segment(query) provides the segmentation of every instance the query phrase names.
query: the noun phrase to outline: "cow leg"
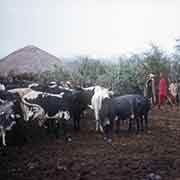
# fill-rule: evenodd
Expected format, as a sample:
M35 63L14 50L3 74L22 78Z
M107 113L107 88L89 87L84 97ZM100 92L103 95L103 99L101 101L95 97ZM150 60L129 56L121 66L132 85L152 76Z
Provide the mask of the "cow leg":
M129 126L128 131L131 131L132 129L132 119L130 117L129 122Z
M79 131L80 129L80 114L76 112L74 113L73 114L73 122L74 130Z
M139 122L139 117L137 117L136 120L136 127L137 125L136 133L139 133L139 125L140 127Z
M99 129L99 113L96 109L95 111L95 115L96 127L96 131L100 130Z
M77 128L76 117L76 113L73 113L73 123L74 129L76 132Z
M141 131L144 131L144 127L143 120L144 120L143 116L140 116L141 127Z
M80 131L79 119L76 117L75 123L76 125L75 124L75 129L78 131Z
M116 133L119 134L120 128L120 119L117 119L116 122Z
M57 120L55 120L55 132L54 130L55 134L56 139L60 138L59 137L60 123L60 118L57 118Z
M78 112L76 121L77 123L77 130L80 131L80 113L79 114Z
M96 131L100 130L99 129L99 120L96 120Z
M51 132L51 120L49 118L47 121L47 133L50 134Z
M56 119L51 119L51 132L55 134L56 129L57 131L56 123Z
M3 147L4 146L6 146L6 139L5 136L6 138L6 133L4 129L2 128L1 127L2 140Z
M54 119L47 119L47 134L52 134L50 133L54 132Z
M122 119L121 121L124 126L125 123L125 119Z
M114 126L112 118L110 121L110 124L107 124L106 127L106 134L107 140L110 144L112 142L113 134L113 132Z
M60 120L59 118L55 119L52 119L51 121L51 125L53 136L54 134L57 139L58 137L59 132L60 124L59 126Z
M76 118L74 113L72 113L73 125L73 129L76 130Z
M62 119L62 123L63 135L66 136L67 134L67 128L66 121L63 117Z
M49 123L50 125L48 118L44 124L46 134L48 135L50 132L49 131L50 127Z
M103 133L104 131L104 129L101 122L103 121L99 120L98 123L99 127L98 127L100 132Z
M144 115L145 125L146 130L148 127L148 113L145 113Z
M110 119L110 130L111 136L112 138L114 127L114 119Z
M77 130L76 119L76 112L72 111L71 114L72 112L73 123L73 127L75 131Z
M105 124L104 129L105 140L109 141L110 138L111 140L110 135L110 125L106 125Z
M77 127L77 121L75 117L74 122L74 129L76 132L78 128Z
M49 119L47 119L47 134L50 134L51 132L51 120Z

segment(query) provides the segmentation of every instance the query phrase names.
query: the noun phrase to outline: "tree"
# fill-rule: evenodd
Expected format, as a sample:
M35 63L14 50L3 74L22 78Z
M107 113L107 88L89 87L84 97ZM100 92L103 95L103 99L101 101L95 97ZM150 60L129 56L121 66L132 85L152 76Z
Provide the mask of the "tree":
M80 64L78 71L78 73L77 71L79 78L80 76L80 81L83 86L86 86L87 84L91 85L89 84L94 84L96 83L98 78L105 73L105 65L100 62L100 61L93 59L91 59L87 57L81 57Z

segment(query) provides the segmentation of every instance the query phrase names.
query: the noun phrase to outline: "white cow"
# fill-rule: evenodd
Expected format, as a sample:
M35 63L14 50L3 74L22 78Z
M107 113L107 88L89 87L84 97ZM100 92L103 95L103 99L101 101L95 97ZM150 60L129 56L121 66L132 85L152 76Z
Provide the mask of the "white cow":
M91 99L91 101L89 107L94 110L95 119L96 123L96 131L101 130L99 131L103 132L103 129L100 122L99 112L100 112L102 105L102 101L106 98L111 98L111 97L114 93L108 89L100 86L94 86L92 87L84 88L84 90L90 90L94 91L94 93Z

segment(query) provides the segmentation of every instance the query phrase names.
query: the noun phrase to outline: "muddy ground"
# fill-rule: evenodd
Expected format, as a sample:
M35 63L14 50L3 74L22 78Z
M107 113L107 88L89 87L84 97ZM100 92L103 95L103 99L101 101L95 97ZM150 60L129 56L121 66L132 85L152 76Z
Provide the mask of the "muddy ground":
M0 151L0 180L143 180L147 179L151 176L165 180L180 180L180 109L173 112L163 112L155 109L150 112L149 123L149 130L137 135L133 130L131 133L127 131L127 124L122 125L121 130L119 135L114 135L114 139L112 144L109 144L104 141L102 135L94 131L95 124L91 117L87 120L82 120L82 131L79 133L70 133L72 137L72 142L66 142L61 136L58 140L53 136L40 136L37 131L28 133L35 137L35 138L28 143L21 147L20 146L10 145L7 148Z

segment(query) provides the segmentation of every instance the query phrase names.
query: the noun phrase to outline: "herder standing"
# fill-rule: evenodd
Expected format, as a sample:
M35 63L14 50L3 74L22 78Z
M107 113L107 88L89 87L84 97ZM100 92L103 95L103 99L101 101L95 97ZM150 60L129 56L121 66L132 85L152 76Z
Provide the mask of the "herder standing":
M149 98L151 100L151 104L155 105L156 103L156 97L155 82L155 78L154 80L155 76L155 75L151 73L150 75L149 73L149 77L145 84L144 95L144 96Z
M164 105L167 95L167 85L166 81L162 72L160 72L160 76L159 89L159 110L162 104L163 105Z

